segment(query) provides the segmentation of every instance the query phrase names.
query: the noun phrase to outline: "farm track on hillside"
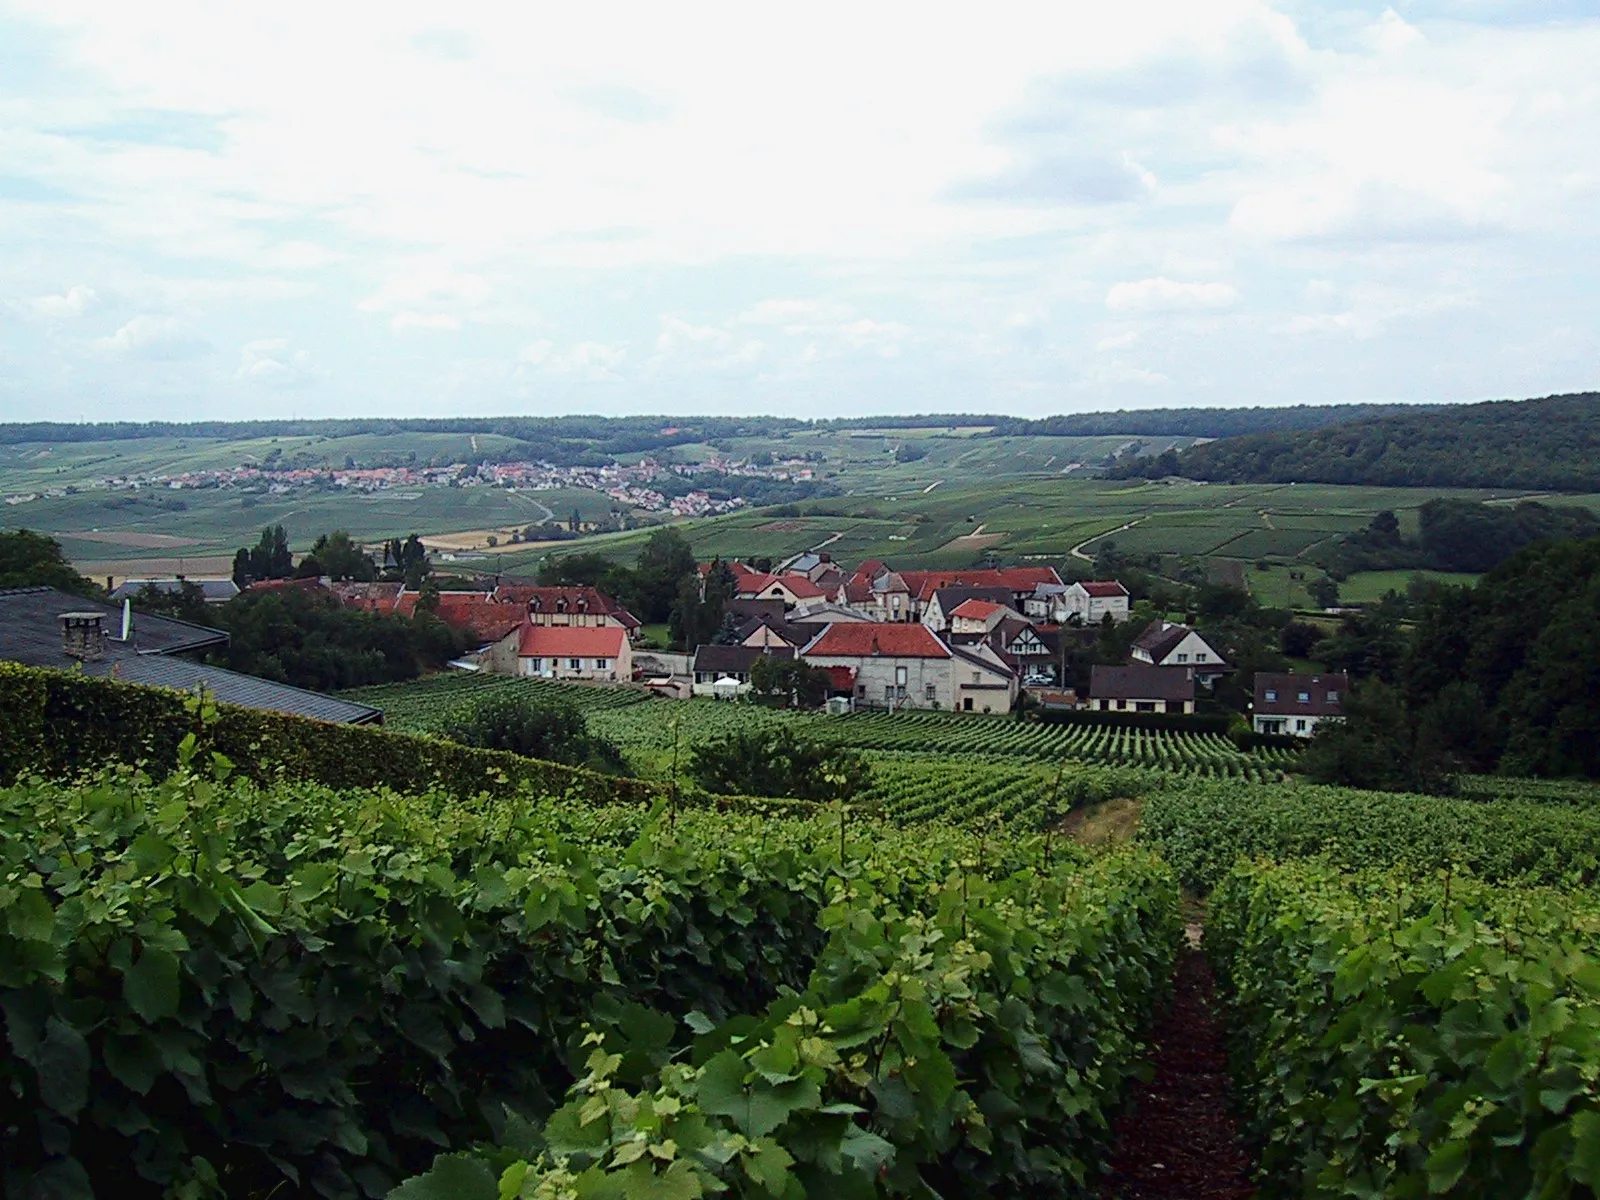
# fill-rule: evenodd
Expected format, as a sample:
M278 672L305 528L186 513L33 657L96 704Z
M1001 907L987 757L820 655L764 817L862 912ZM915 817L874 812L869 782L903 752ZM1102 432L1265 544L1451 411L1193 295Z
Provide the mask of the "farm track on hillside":
M1214 985L1211 970L1201 950L1186 946L1175 965L1175 995L1152 1029L1153 1079L1133 1086L1130 1102L1116 1122L1112 1167L1100 1185L1103 1200L1242 1200L1257 1194L1249 1180L1252 1162L1240 1138L1230 1107L1231 1086L1221 1024L1213 1008Z

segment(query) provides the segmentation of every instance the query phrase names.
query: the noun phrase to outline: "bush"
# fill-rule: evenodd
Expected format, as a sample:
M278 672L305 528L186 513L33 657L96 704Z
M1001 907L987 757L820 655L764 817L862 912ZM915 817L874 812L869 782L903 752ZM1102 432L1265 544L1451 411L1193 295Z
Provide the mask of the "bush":
M692 751L689 776L710 792L821 800L846 799L867 787L871 771L863 758L853 751L800 739L787 729L767 729L730 734Z
M570 704L535 699L501 692L464 704L451 713L443 725L442 736L463 745L506 752L573 766L588 766L619 772L626 766L616 745L589 732L583 713Z

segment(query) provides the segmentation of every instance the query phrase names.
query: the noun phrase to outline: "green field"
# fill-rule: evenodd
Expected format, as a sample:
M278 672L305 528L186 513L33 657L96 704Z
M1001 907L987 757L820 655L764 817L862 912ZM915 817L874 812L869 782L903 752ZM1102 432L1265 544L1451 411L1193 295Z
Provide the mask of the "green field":
M1362 572L1353 575L1339 585L1340 598L1343 603L1366 604L1375 603L1392 590L1404 596L1411 580L1418 577L1451 585L1474 585L1480 576L1474 574L1431 571L1398 570L1394 571Z
M798 516L756 511L681 523L700 557L783 557L820 545L847 564L870 556L913 567L968 567L990 552L1008 561L1063 559L1076 548L1087 558L1106 540L1125 553L1295 563L1329 540L1361 527L1383 508L1397 511L1404 529L1415 533L1417 508L1433 497L1514 498L1518 493L1303 485L1232 485L1102 480L1082 469L1125 445L1130 438L983 437L973 430L856 431L825 430L764 439L736 439L718 448L688 445L661 452L663 461L698 462L713 454L820 455L819 479L845 494L801 503ZM595 520L610 511L613 501L599 492L571 489L543 492L433 486L365 495L303 489L285 495L249 494L234 489L108 491L91 486L106 474L172 472L253 464L276 450L286 459L337 467L355 461L444 461L512 444L491 435L409 435L236 440L159 438L66 444L0 446L0 493L13 498L46 488L77 487L76 493L8 505L5 521L57 536L72 559L99 573L129 573L145 560L152 570L172 570L185 560L222 561L268 524L283 523L301 551L321 532L343 527L361 540L512 528L553 518ZM464 568L531 574L547 550L465 557ZM648 530L584 539L573 546L625 561L636 555ZM1273 578L1248 577L1272 595L1301 604L1304 598L1274 571ZM895 453L909 443L922 457L901 463ZM1186 439L1144 439L1154 450ZM1562 502L1600 505L1600 497L1574 497Z

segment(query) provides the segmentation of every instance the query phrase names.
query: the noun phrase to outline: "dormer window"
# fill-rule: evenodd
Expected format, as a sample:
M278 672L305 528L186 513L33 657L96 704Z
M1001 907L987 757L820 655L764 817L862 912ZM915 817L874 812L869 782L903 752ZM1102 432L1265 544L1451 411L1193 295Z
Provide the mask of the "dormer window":
M1340 695L1338 691L1329 691L1327 694L1327 701L1331 704L1335 704L1339 702Z
M1298 693L1298 701L1301 703L1310 703L1310 693L1303 691Z
M1275 702L1278 697L1276 690L1268 689L1265 694L1265 700L1268 702Z

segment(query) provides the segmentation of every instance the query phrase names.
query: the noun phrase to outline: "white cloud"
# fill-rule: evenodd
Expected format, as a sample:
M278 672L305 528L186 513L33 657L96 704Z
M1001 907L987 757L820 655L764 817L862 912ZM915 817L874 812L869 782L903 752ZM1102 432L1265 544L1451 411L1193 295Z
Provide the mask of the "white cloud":
M1375 338L1397 323L1415 322L1472 308L1479 302L1471 289L1463 286L1416 294L1383 286L1364 284L1350 288L1342 295L1330 286L1308 290L1311 301L1321 305L1326 311L1296 314L1287 322L1286 331L1293 335L1342 334L1362 340Z
M32 301L33 308L42 315L58 319L70 319L79 317L98 306L100 298L95 290L85 285L74 285L64 294L39 296Z
M294 349L287 338L268 338L251 341L241 347L239 365L235 373L236 378L261 384L274 388L288 388L301 386L323 375L316 367L312 355L307 351Z
M97 340L95 344L97 348L110 354L149 361L175 361L199 357L210 352L210 344L183 321L169 316L139 315L126 322L111 335Z
M587 382L619 382L623 378L620 372L627 358L627 347L592 341L581 342L559 351L549 339L541 339L524 347L517 355L519 373L530 367L542 373Z
M121 9L92 0L15 0L0 14L0 38L31 63L28 77L0 76L0 303L1 406L45 418L114 386L158 417L205 397L204 415L258 415L276 351L220 373L194 330L225 347L252 345L262 329L317 348L319 368L303 377L321 411L504 412L528 381L603 382L607 411L707 406L742 412L771 403L770 380L818 416L887 408L1050 406L1083 394L1085 351L1109 360L1160 340L1159 368L1195 403L1497 393L1591 385L1577 357L1543 355L1543 331L1572 324L1574 346L1600 336L1589 294L1600 210L1592 148L1600 139L1600 15L1579 0L1392 0L1392 9L1345 0L1138 0L1102 7L1008 0L981 21L933 22L903 4L867 8L826 0L801 23L761 7L545 11L498 2L446 11L401 0L375 34L364 12L289 0L273 10L166 0ZM114 372L117 354L177 363L162 373ZM1150 379L1098 379L1096 403ZM540 395L552 405L589 403L580 387ZM1364 339L1358 363L1329 335ZM98 290L102 325L86 333Z
M461 319L453 314L445 313L423 313L407 310L395 314L390 321L391 328L397 331L409 329L421 329L455 331L461 329Z
M1138 340L1138 333L1133 330L1123 330L1104 335L1095 342L1095 349L1099 352L1114 352L1132 348Z
M1110 363L1097 365L1086 373L1085 380L1092 384L1113 385L1156 386L1169 383L1171 379L1166 375L1149 369L1127 364Z
M1220 282L1178 282L1162 276L1114 284L1106 293L1105 304L1109 310L1133 313L1149 313L1214 310L1230 307L1239 301L1239 293L1233 286Z

